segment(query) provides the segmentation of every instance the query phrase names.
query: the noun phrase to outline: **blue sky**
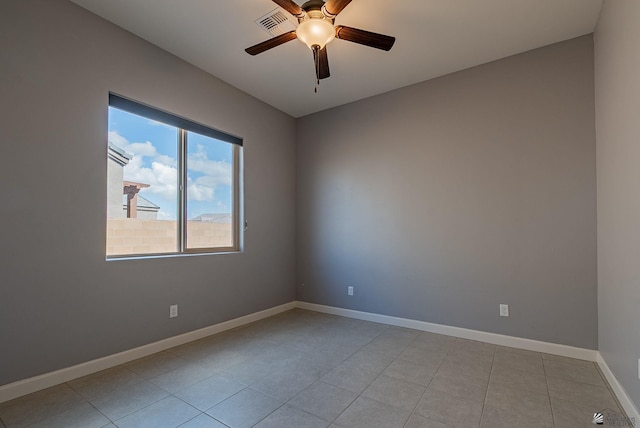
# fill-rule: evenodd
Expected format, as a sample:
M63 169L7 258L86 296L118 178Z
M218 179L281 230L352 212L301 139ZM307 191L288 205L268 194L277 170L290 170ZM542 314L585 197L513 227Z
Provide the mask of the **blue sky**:
M158 218L170 220L177 219L177 128L110 107L109 111L108 136L109 141L134 156L124 170L124 179L148 184L151 186L142 190L140 194L160 207ZM204 136L189 132L187 138L187 219L206 213L230 213L232 208L232 145Z

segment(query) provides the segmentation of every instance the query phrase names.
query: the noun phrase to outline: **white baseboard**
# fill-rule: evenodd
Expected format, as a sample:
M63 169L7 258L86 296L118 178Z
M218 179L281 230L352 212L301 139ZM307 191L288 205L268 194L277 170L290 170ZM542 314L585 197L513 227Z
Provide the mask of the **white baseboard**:
M138 359L177 346L254 322L296 308L308 310L390 325L409 328L489 343L597 362L628 416L640 422L638 410L615 377L598 351L539 341L420 321L346 309L303 302L295 301L275 307L149 344L119 353L41 375L0 386L0 403L90 374Z
M0 386L0 403L93 373L135 360L177 346L215 334L251 323L286 311L296 307L296 302L291 302L241 317L183 334L108 356L83 363L12 383Z
M597 358L597 363L611 387L627 416L635 422L636 427L640 421L640 413L622 385L619 382L608 366L602 355L598 351Z
M539 341L449 326L414 320L327 306L297 301L296 307L308 310L368 321L420 330L499 345L523 349L596 362L605 376L613 391L628 417L635 421L636 425L640 422L640 415L635 405L608 366L602 356L598 351Z
M462 328L397 317L321 305L298 301L295 305L299 308L373 322L409 328L424 331L505 346L540 352L596 362L598 352L593 350L546 342Z

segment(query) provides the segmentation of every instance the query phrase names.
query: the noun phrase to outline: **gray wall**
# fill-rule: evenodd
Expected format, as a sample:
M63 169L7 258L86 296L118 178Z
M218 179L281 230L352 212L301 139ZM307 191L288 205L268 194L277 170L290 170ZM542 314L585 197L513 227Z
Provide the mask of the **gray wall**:
M294 300L295 120L69 2L61 0L1 0L0 5L0 183L0 345L0 385L131 348ZM109 90L245 138L245 204L250 227L242 254L105 262L107 113ZM180 317L169 320L168 305L180 304Z
M636 405L640 408L640 382L638 378L638 359L640 355L640 265L637 258L640 252L640 52L637 45L640 38L640 2L633 0L605 1L595 35L595 78L596 98L598 219L599 349L608 365Z
M0 155L4 165L0 170L0 341L10 352L0 352L0 385L131 348L293 300L295 261L297 257L297 297L302 300L590 348L597 345L595 222L595 167L592 39L588 36L537 50L300 119L295 120L64 0L3 0L0 4ZM107 94L110 90L245 138L245 205L250 225L243 254L105 262ZM616 348L601 338L600 344L618 375L628 375L615 363L619 355L631 355L618 340ZM601 325L607 335L626 319L612 316ZM512 317L498 318L498 303L510 303ZM180 317L169 320L168 305L180 304ZM297 216L298 255L294 254L294 222ZM355 285L355 297L346 298L346 285ZM611 303L624 305L629 292ZM632 342L630 328L620 338Z
M302 118L297 123L297 293L299 300L588 348L597 348L596 229L593 39L591 34ZM499 318L498 304L510 304L511 318ZM347 297L347 285L355 286L355 296Z

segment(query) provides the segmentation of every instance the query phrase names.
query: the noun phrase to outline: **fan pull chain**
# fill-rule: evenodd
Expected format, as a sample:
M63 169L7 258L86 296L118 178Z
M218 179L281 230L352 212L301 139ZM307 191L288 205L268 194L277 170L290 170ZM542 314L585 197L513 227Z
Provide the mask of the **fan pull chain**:
M320 65L319 54L320 48L318 45L314 45L313 48L314 60L316 75L315 85L314 89L314 93L318 94L318 89L320 81L319 77L320 73Z

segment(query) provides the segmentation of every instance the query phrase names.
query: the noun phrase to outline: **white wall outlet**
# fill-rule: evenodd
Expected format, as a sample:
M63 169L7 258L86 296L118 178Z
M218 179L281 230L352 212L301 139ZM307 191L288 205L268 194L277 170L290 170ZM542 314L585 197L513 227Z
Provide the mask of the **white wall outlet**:
M349 296L353 296L354 292L354 287L352 286L348 286L348 294Z
M505 304L500 304L500 316L505 317L509 317L509 305Z
M178 316L178 305L171 305L170 308L170 318L173 318Z
M638 377L640 381L640 359L638 359Z

